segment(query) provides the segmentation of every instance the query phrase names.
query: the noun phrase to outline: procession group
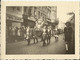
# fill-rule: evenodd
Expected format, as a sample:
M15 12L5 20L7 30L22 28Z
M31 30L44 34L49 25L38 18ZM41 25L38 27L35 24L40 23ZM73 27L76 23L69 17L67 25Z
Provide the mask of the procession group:
M10 27L9 27L8 31L6 28L7 32L7 37L8 39L7 40L17 41L20 40L26 40L28 43L29 46L32 39L34 42L34 43L38 43L40 41L37 39L41 39L42 43L43 41L43 46L45 46L47 44L47 45L50 44L51 40L50 42L51 38L51 34L52 36L51 31L51 26L47 26L49 27L45 26L39 29L35 27L34 28L30 28L30 26L24 27L23 25L21 28L15 27L17 28L12 27L14 28ZM57 33L55 33L55 37L56 35L55 39L57 39L57 35L56 37ZM57 31L56 30L56 32L57 32ZM47 42L48 43L46 43L46 42Z

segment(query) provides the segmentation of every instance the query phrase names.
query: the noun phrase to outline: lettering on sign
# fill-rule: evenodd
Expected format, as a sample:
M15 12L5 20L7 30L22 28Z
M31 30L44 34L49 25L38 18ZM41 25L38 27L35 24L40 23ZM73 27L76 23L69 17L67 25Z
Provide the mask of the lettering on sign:
M7 20L17 21L22 22L23 21L22 18L11 16L7 16Z

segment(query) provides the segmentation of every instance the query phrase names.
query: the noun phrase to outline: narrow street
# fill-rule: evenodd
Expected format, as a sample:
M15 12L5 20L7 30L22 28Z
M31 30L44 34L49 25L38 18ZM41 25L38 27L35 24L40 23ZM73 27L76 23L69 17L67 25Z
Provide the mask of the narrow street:
M34 44L32 43L35 41L31 40L31 44L29 45L27 45L27 41L23 41L12 43L8 43L6 46L6 53L9 54L65 54L66 51L65 46L65 41L63 39L63 35L59 35L59 40L57 41L56 42L54 37L51 38L51 42L50 45L47 45L43 47L42 44L43 46L43 42L39 42Z

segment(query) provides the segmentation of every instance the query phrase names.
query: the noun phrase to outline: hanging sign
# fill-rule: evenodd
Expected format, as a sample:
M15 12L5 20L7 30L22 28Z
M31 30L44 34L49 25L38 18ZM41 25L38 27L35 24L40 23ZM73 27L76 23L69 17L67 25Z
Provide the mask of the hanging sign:
M36 26L37 28L41 28L42 27L44 22L40 19L36 21Z

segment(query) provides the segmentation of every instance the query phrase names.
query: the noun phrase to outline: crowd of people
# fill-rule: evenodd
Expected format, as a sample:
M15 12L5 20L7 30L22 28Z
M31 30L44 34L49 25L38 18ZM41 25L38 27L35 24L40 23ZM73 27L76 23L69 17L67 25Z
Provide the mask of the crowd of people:
M7 26L6 33L7 42L13 42L19 40L23 40L25 32L25 28L24 27L18 28L19 27L14 27L10 26L9 29Z
M38 39L40 36L41 40L42 42L43 40L43 46L47 45L46 44L45 40L46 42L47 40L47 44L50 44L51 34L51 28L52 27L48 26L49 27L45 26L43 28L39 29L39 30L34 27L35 28L30 28L30 26L24 27L23 25L21 28L15 27L17 28L13 27L10 27L6 29L7 33L6 31L7 42L16 42L22 40L27 40L29 46L30 42L30 39L33 39L35 44L37 42L38 44ZM56 35L57 35L57 34L56 33ZM56 39L56 38L55 37L55 39Z

